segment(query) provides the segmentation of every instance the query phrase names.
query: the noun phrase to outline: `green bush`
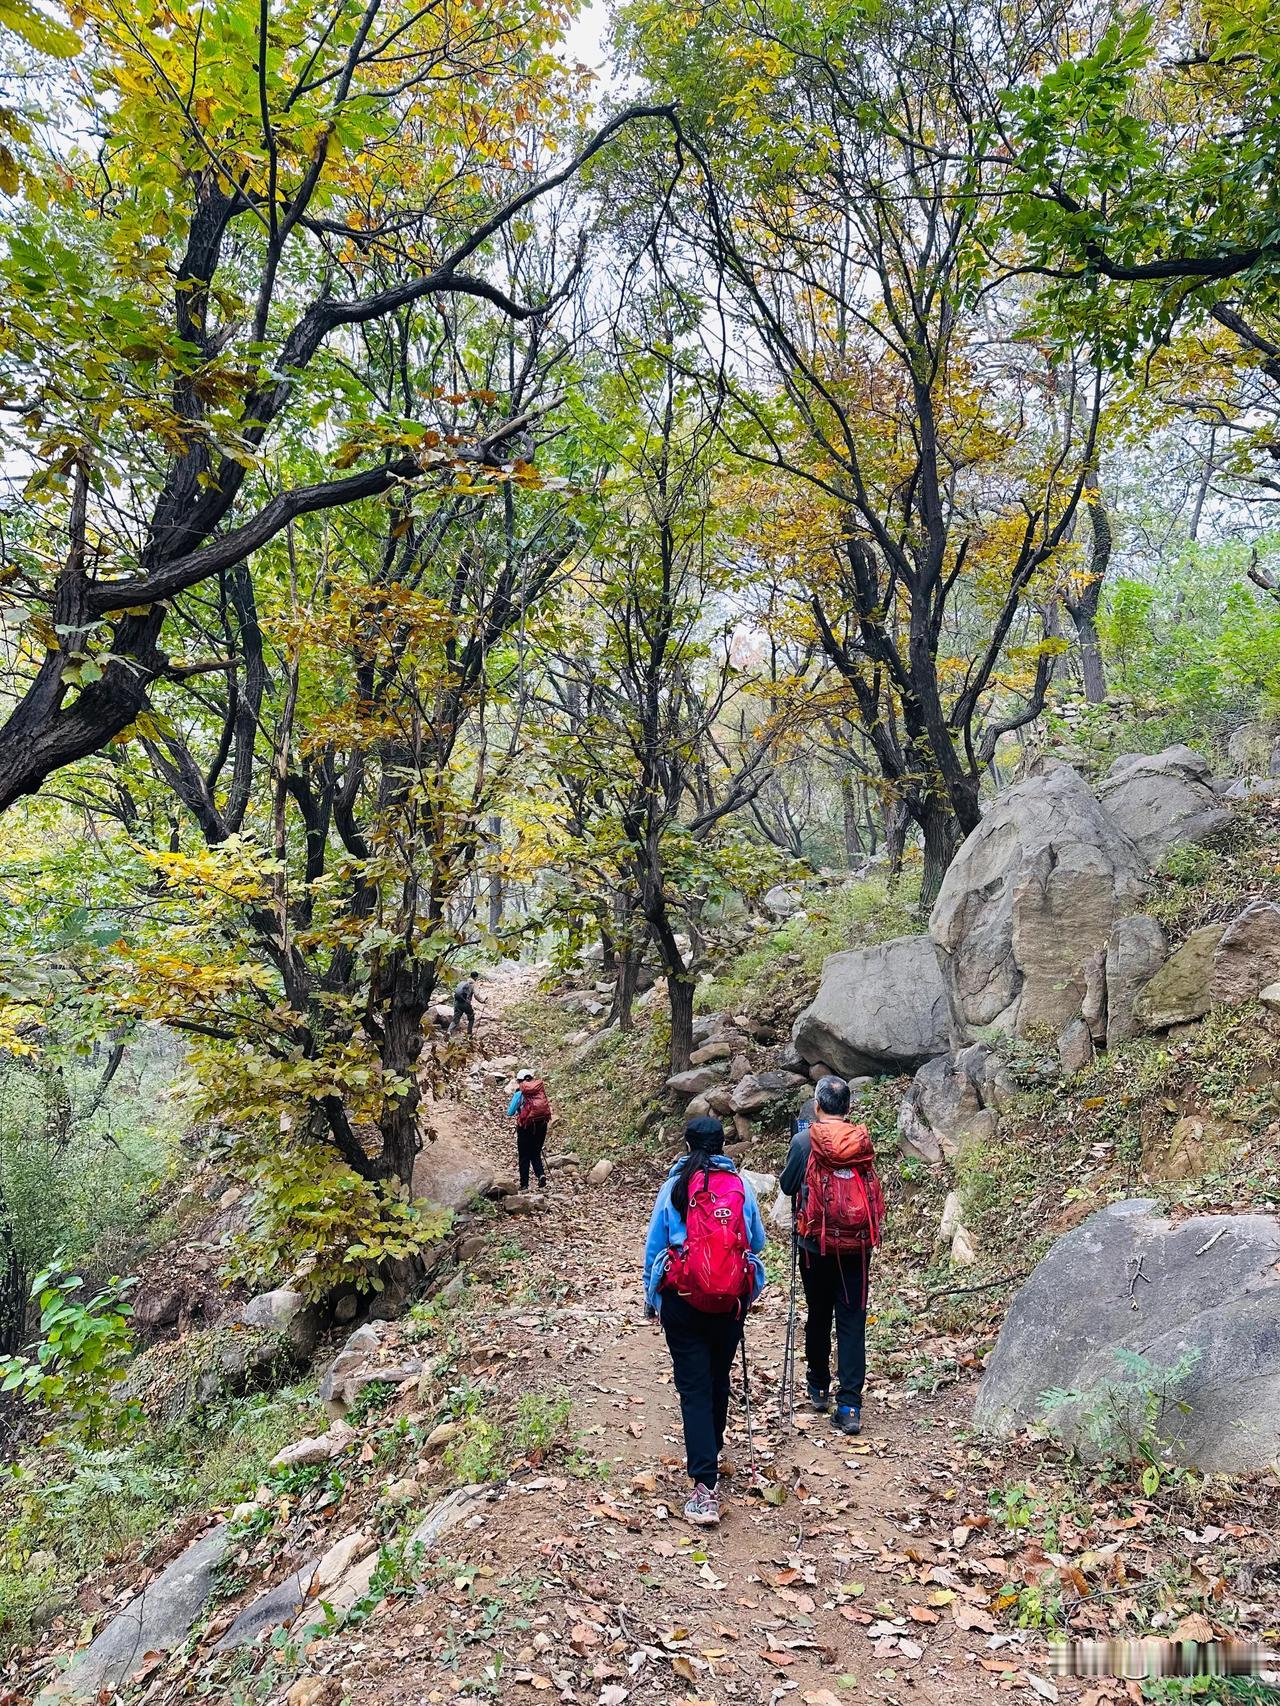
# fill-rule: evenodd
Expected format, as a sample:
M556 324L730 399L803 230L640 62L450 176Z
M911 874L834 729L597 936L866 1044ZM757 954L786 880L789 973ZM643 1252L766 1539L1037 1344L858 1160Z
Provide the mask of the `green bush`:
M78 1295L84 1281L55 1260L33 1282L31 1297L40 1309L40 1338L32 1354L0 1357L0 1393L13 1393L26 1403L42 1407L52 1420L74 1436L93 1443L136 1422L141 1414L136 1403L120 1403L117 1391L133 1349L127 1293L135 1282L114 1277L95 1296L82 1300Z

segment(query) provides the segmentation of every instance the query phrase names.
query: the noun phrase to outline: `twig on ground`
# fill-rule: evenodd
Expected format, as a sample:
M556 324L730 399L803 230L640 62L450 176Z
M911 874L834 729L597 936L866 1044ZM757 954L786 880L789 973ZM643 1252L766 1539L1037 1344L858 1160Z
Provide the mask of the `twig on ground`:
M926 1295L925 1304L926 1310L936 1300L943 1297L971 1295L987 1291L1008 1283L1014 1282L1025 1278L1029 1270L1024 1269L1000 1276L995 1279L976 1285L942 1289Z

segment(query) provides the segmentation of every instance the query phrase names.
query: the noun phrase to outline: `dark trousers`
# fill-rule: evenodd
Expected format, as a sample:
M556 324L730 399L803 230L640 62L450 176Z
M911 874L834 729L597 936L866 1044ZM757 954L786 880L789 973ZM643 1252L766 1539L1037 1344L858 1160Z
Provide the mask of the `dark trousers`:
M548 1128L548 1117L541 1117L517 1125L517 1144L520 1174L520 1186L522 1190L528 1189L531 1167L540 1184L546 1184L546 1175L542 1155Z
M454 1013L451 1031L460 1030L464 1017L466 1021L469 1036L473 1034L476 1017L471 997L454 997L453 1005Z
M719 1454L723 1444L730 1393L730 1375L743 1331L743 1322L737 1314L712 1314L698 1310L673 1291L661 1294L660 1320L672 1359L674 1379L680 1401L686 1449L687 1473L692 1480L714 1490L717 1483Z
M805 1348L809 1380L824 1390L830 1387L832 1325L834 1320L837 1349L838 1405L860 1407L865 1377L866 1288L868 1255L812 1254L801 1248L799 1266L806 1303Z

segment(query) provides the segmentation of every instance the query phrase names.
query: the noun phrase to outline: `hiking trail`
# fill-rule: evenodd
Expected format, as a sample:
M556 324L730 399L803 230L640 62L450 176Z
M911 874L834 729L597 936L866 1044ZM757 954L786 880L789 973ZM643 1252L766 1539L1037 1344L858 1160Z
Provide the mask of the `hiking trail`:
M568 1398L579 1473L562 1464L522 1466L447 1537L423 1595L408 1604L389 1601L352 1642L337 1673L354 1700L387 1703L546 1696L610 1706L646 1701L800 1701L815 1706L856 1698L963 1704L1037 1672L1033 1643L996 1632L986 1607L1002 1561L981 1556L986 1515L965 1510L958 1467L969 1394L909 1398L879 1375L871 1358L862 1439L846 1439L798 1402L794 1430L779 1422L779 1384L787 1316L787 1277L772 1280L746 1328L756 1455L771 1478L769 1500L746 1494L749 1448L737 1374L725 1452L734 1465L718 1530L692 1530L679 1516L687 1491L678 1403L664 1340L643 1315L642 1252L649 1211L664 1169L648 1161L618 1165L605 1186L587 1185L583 1169L553 1168L547 1212L508 1217L480 1269L461 1328L469 1340L459 1364L511 1401L527 1391ZM505 1176L513 1172L515 1144L501 1085L476 1109L436 1103L436 1128L458 1131ZM483 1054L518 1052L493 996L476 1041Z

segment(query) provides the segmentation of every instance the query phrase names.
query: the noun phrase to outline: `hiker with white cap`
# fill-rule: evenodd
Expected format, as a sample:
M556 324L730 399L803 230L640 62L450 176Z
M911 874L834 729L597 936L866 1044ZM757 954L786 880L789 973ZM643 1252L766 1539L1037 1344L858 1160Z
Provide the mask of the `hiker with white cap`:
M531 1069L523 1068L516 1074L516 1088L507 1110L507 1117L516 1119L517 1146L521 1191L528 1190L531 1169L536 1176L540 1189L546 1190L547 1180L543 1157L543 1149L549 1128L554 1118L545 1086Z

